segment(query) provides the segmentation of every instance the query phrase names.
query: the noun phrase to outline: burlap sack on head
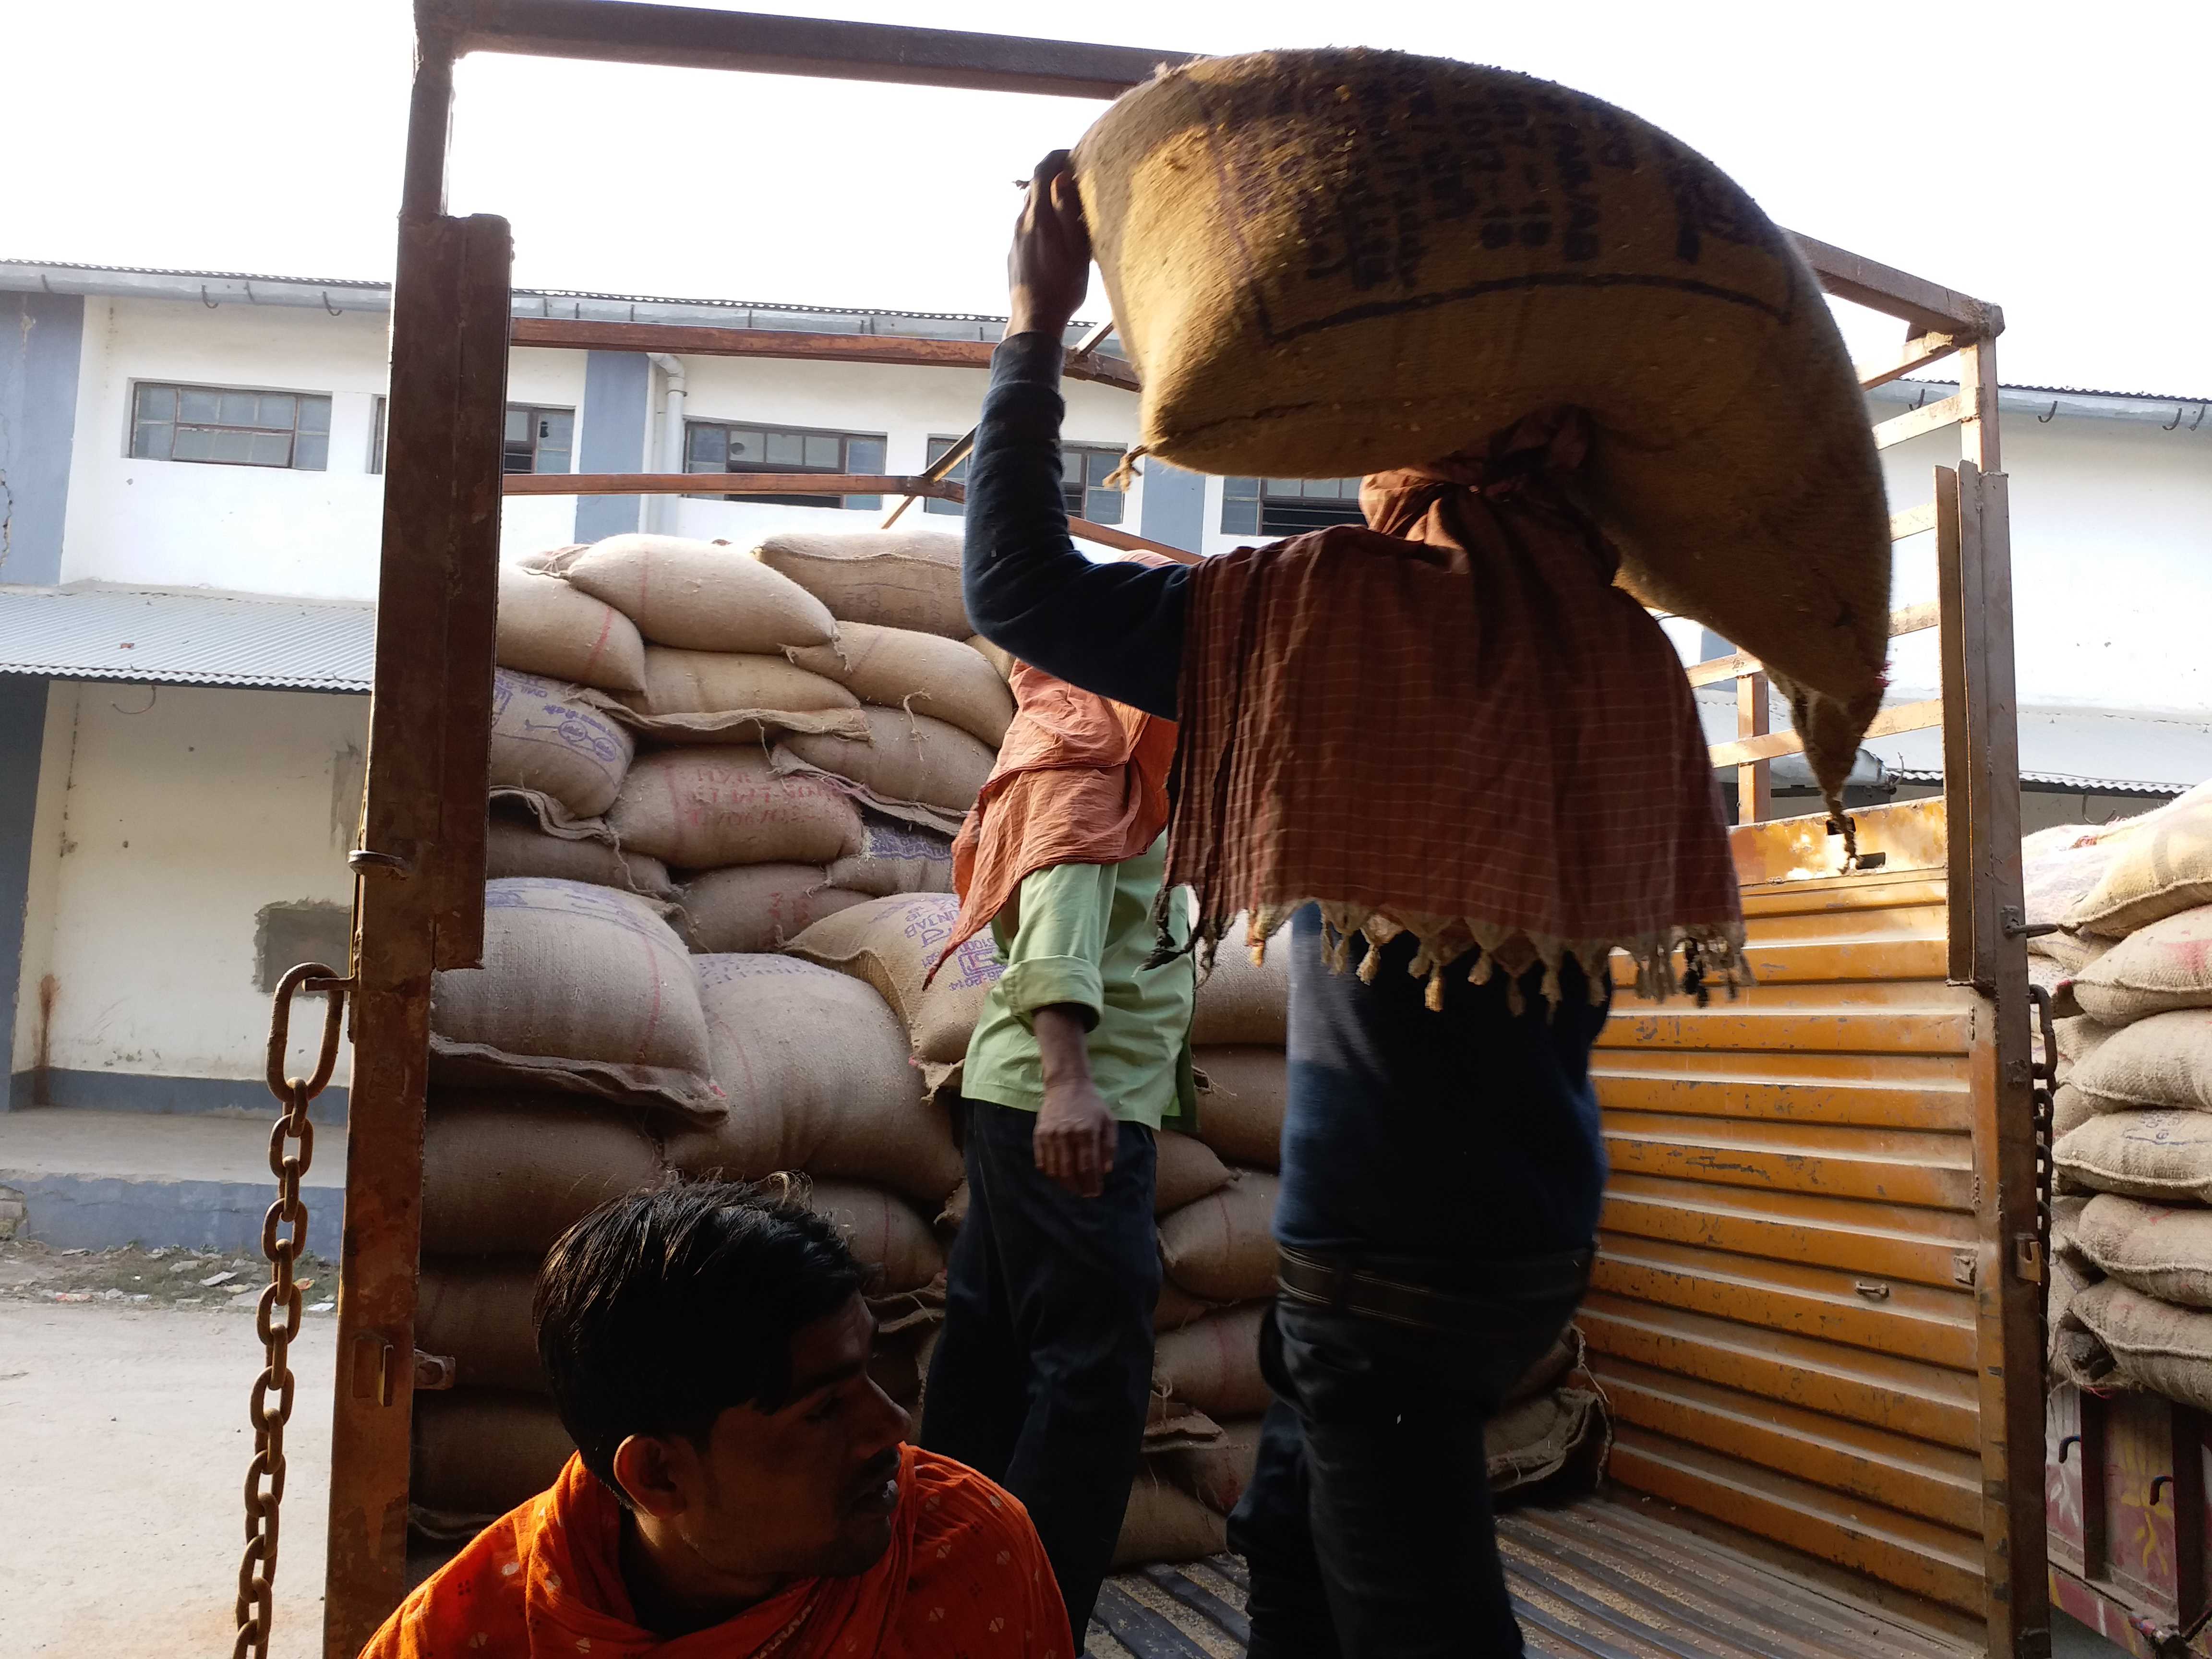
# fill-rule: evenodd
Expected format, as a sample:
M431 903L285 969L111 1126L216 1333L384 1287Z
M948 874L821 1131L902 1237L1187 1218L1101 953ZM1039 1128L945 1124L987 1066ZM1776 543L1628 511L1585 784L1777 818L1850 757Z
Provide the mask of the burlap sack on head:
M632 761L635 745L631 736L605 711L606 698L582 688L502 668L495 671L489 751L489 782L494 791L514 790L552 799L570 819L592 819L603 815L614 802Z
M866 900L869 896L829 886L820 866L781 862L732 866L694 875L683 889L682 897L690 941L695 951L714 954L749 954L777 951L817 921Z
M572 1097L506 1092L439 1091L431 1096L424 1133L422 1249L426 1255L520 1255L538 1259L575 1222L601 1203L659 1179L662 1165L657 1143L623 1114Z
M2201 785L2170 804L2124 827L2124 833L2107 833L2110 859L2094 888L2064 918L2069 927L2098 934L2121 938L2182 911L2212 904L2212 784Z
M832 732L858 738L868 730L856 697L837 682L808 672L779 655L685 650L655 645L644 648L645 691L625 700L628 708L616 716L651 739L666 743L761 743L782 732Z
M498 569L498 605L495 659L500 665L617 693L639 691L644 688L643 643L634 622L604 601L586 594L562 580L507 562Z
M944 834L874 813L863 813L861 843L857 852L832 864L825 873L830 885L878 896L911 893L951 893L955 891L951 838Z
M817 599L840 621L918 630L964 641L975 632L966 618L961 584L961 540L957 535L928 531L892 530L836 533L784 532L767 537L754 548L752 556L761 564L786 576Z
M563 556L554 568L574 586L610 604L632 618L647 641L693 650L780 654L785 647L823 644L836 638L836 622L819 599L726 543L647 534L623 534Z
M670 1136L666 1161L685 1173L750 1180L791 1170L893 1188L934 1211L962 1178L962 1163L943 1107L924 1098L920 1076L909 1063L906 1031L884 1000L861 981L786 956L724 954L697 957L701 995L710 1031L714 1074L730 1103L726 1116L710 1128Z
M774 754L779 773L818 774L837 780L861 802L880 812L952 834L973 804L996 758L992 748L950 723L898 708L869 706L861 710L868 727L866 738L794 733L783 738Z
M1125 1510L1111 1564L1115 1570L1155 1562L1178 1563L1203 1559L1219 1553L1226 1547L1225 1519L1200 1501L1148 1468L1140 1468Z
M1169 1483L1186 1492L1218 1515L1230 1515L1249 1482L1255 1467L1263 1419L1256 1415L1221 1425L1218 1437L1205 1444L1172 1446L1151 1455L1154 1470Z
M1273 1175L1249 1170L1238 1171L1230 1185L1165 1217L1160 1225L1161 1250L1166 1273L1182 1287L1200 1297L1219 1302L1238 1302L1271 1297L1275 1288L1277 1253L1270 1226L1280 1182Z
M985 999L1004 968L988 934L969 939L932 979L929 971L951 934L958 902L951 895L921 894L892 896L857 905L817 923L785 947L787 953L867 981L890 1005L906 1026L913 1052L922 1062L927 1086L935 1087L944 1069L962 1061Z
M532 1256L437 1259L423 1261L419 1278L414 1337L416 1349L456 1361L456 1385L464 1389L500 1389L540 1394L549 1391L537 1347L532 1320L532 1297L540 1259Z
M2212 1113L2168 1110L2128 1110L2097 1115L2061 1138L2052 1150L2057 1172L2087 1190L2174 1202L2212 1203Z
M2142 927L2073 978L2072 992L2082 1012L2107 1024L2120 1025L2177 1009L2212 1006L2212 905L2173 914Z
M979 635L970 636L967 643L986 659L998 673L1002 681L1010 681L1016 660L1012 654Z
M1206 1085L1199 1099L1197 1137L1231 1163L1268 1170L1279 1169L1287 1081L1286 1057L1280 1048L1258 1047L1210 1047L1194 1050L1193 1060ZM1218 977L1232 953L1224 951L1215 969Z
M2069 1307L2069 1316L2086 1328L2112 1356L2120 1382L2203 1410L2212 1410L2212 1313L2174 1306L2147 1297L2113 1278L2080 1291Z
M843 685L860 702L908 709L948 722L995 749L1001 742L1016 708L1012 693L992 664L964 643L927 632L854 622L842 623L835 645L793 648L787 653L794 665Z
M539 877L612 887L657 900L670 898L676 890L665 864L648 855L619 848L602 821L595 821L599 832L597 836L554 835L539 827L536 816L511 813L495 801L487 832L486 872L489 878Z
M1212 969L1196 991L1192 1035L1194 1045L1256 1045L1282 1048L1286 1039L1291 938L1287 923L1268 939L1263 961L1255 963L1244 944L1246 920L1241 912L1226 927L1222 938L1230 943L1217 954Z
M843 791L816 775L779 774L759 750L736 746L673 749L648 752L633 767L607 819L623 847L651 854L682 869L711 869L735 864L793 862L825 866L857 850L861 836L859 810Z
M550 1487L574 1449L549 1399L526 1393L490 1389L462 1389L448 1391L424 1391L415 1399L410 1490L410 1518L428 1521L431 1534L464 1541L494 1519Z
M1166 1215L1227 1186L1233 1176L1215 1151L1199 1139L1178 1132L1164 1130L1156 1137L1157 1156L1155 1214Z
M872 1295L916 1291L928 1285L945 1271L945 1257L923 1217L897 1194L856 1183L824 1181L810 1182L805 1200L808 1207L837 1224L854 1257L866 1267L881 1269L878 1280L868 1287Z
M1259 1335L1267 1303L1258 1302L1206 1315L1183 1328L1162 1334L1156 1340L1152 1385L1155 1394L1189 1406L1218 1419L1263 1413L1271 1401L1270 1391L1259 1366Z
M1624 584L1647 605L1695 617L1763 661L1784 682L1822 782L1838 784L1881 695L1887 642L1890 544L1886 499L1857 379L1816 281L1785 235L1728 176L1662 131L1589 95L1501 70L1394 52L1317 49L1205 58L1164 72L1117 100L1075 148L1074 167L1115 319L1142 380L1141 449L1200 472L1333 478L1425 463L1486 438L1544 404L1587 410L1597 427L1591 506L1622 546Z
M2185 1306L2212 1309L2212 1211L2192 1207L2170 1207L2112 1194L2090 1199L2071 1231L2069 1244L2099 1272L2157 1300Z
M611 889L538 878L507 878L487 883L483 968L437 973L432 984L430 1054L433 1076L453 1084L532 1087L591 1094L641 1107L670 1109L695 1121L711 1121L725 1111L724 1097L710 1079L708 1030L690 953L653 902Z
M2158 1013L2111 1033L2069 1071L2069 1085L2086 1097L2093 1110L2104 1111L2160 1108L2212 1112L2212 1007Z

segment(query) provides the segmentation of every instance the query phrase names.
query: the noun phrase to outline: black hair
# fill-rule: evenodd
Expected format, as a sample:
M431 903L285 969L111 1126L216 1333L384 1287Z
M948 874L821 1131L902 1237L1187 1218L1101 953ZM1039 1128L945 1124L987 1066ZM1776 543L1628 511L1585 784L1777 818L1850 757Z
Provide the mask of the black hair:
M680 1435L702 1445L721 1411L747 1404L772 1412L787 1401L790 1341L804 1328L839 1311L866 1279L834 1224L804 1206L805 1188L787 1181L756 1186L699 1180L635 1192L605 1203L569 1229L548 1254L538 1277L533 1310L538 1350L560 1419L589 1470L619 1494L613 1455L627 1437Z

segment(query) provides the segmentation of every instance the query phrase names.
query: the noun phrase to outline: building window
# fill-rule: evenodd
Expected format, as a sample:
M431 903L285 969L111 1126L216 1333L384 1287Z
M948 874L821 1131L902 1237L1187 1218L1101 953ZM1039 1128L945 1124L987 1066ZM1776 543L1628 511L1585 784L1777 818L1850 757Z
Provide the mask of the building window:
M136 387L131 453L132 458L318 471L326 468L331 404L330 396L140 382Z
M1122 490L1106 488L1105 481L1121 464L1124 451L1111 446L1062 445L1062 496L1069 514L1102 526L1121 524L1126 499ZM959 514L964 510L961 503L933 498L925 499L925 510L931 514ZM950 437L932 437L928 442L928 463L933 465L957 441ZM965 458L945 476L951 481L966 484L969 459Z
M570 410L510 405L506 410L502 473L568 473L570 470L574 414Z
M685 471L690 473L837 473L882 474L885 462L886 440L883 434L869 434L687 421ZM726 500L780 505L869 510L881 507L880 495L750 495L720 497Z
M1221 530L1225 534L1287 538L1339 525L1364 523L1358 502L1360 478L1310 480L1229 477L1224 478Z
M380 475L385 471L388 398L380 394L373 398L371 447L368 471L372 475Z

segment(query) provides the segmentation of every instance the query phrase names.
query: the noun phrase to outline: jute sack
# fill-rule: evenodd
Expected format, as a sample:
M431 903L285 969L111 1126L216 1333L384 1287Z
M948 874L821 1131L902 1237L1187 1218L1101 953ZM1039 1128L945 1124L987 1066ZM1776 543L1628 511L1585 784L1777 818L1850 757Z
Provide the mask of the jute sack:
M783 955L716 954L696 958L701 994L711 1035L714 1072L730 1103L727 1115L713 1127L671 1136L667 1162L684 1172L754 1181L781 1170L890 1188L934 1210L961 1180L962 1164L944 1108L923 1098L921 1078L909 1063L905 1030L880 995L860 980Z
M1167 1481L1195 1498L1208 1509L1224 1516L1232 1512L1253 1474L1262 1425L1262 1419L1255 1416L1222 1424L1220 1437L1207 1444L1173 1446L1152 1455L1154 1470Z
M414 1338L416 1349L456 1361L456 1386L465 1389L492 1388L542 1394L548 1389L537 1347L532 1315L538 1257L441 1258L423 1262L419 1277Z
M2062 1138L2097 1115L2098 1109L2080 1090L2070 1084L2061 1084L2054 1093L2051 1131L2054 1139Z
M2078 1316L2075 1305L2097 1281L2092 1272L2069 1262L2056 1266L2051 1294L2047 1364L2052 1380L2081 1388L2106 1389L2126 1386L2116 1374L2112 1354Z
M1009 686L994 667L965 643L915 629L848 623L841 625L839 641L830 646L792 648L787 653L793 665L843 685L860 702L907 709L945 721L995 749L1002 740L1016 708Z
M1493 1493L1532 1485L1562 1473L1603 1427L1602 1407L1595 1393L1572 1388L1560 1388L1533 1397L1507 1409L1485 1425L1484 1434L1487 1472Z
M613 692L637 692L644 688L643 643L634 622L611 605L580 591L562 580L509 562L499 566L495 659L500 665Z
M878 896L908 893L950 893L954 890L951 840L945 835L873 813L863 813L860 850L834 863L825 873L832 886Z
M1157 1137L1155 1214L1164 1215L1228 1186L1233 1176L1214 1150L1200 1139L1176 1131L1162 1131Z
M733 746L675 749L649 752L634 766L608 816L608 824L626 848L645 852L681 869L708 869L737 864L784 861L825 866L856 850L861 838L859 811L843 792L818 776L780 775L758 750Z
M866 1266L881 1269L880 1280L868 1288L875 1294L915 1291L928 1285L944 1271L945 1257L922 1216L898 1195L871 1187L841 1182L811 1182L806 1198L807 1206L834 1222L841 1229L855 1259Z
M521 1255L538 1260L569 1226L602 1202L653 1182L662 1170L659 1147L641 1128L614 1112L557 1097L458 1092L433 1094L426 1120L423 1154L422 1249L425 1256Z
M2120 1025L2171 1010L2212 1006L2212 905L2166 916L2139 929L2073 978L2073 991L2082 1012L2107 1024Z
M479 1527L550 1487L574 1449L550 1401L535 1395L492 1389L463 1388L450 1391L425 1391L415 1395L410 1491L410 1504L440 1516L474 1519Z
M1588 410L1598 433L1589 476L1594 506L1622 544L1624 584L1650 606L1697 617L1790 682L1821 694L1842 722L1814 720L1826 777L1875 709L1886 659L1890 559L1887 506L1856 376L1817 283L1785 234L1720 169L1666 133L1589 95L1501 70L1392 52L1318 49L1204 58L1164 72L1117 100L1077 145L1073 165L1115 319L1142 380L1141 448L1200 472L1322 479L1420 464L1480 441L1544 404Z
M1218 1310L1220 1306L1190 1295L1164 1276L1153 1313L1156 1335L1178 1331ZM965 1184L957 1194L963 1215L965 1209Z
M926 1066L949 1066L964 1060L967 1046L987 995L1003 969L988 933L969 939L926 986L924 982L951 934L959 904L951 895L921 894L891 896L852 907L813 925L786 947L787 953L865 981L889 1004L906 1026L912 1051Z
M1279 1182L1275 1176L1255 1170L1241 1170L1228 1187L1166 1216L1160 1224L1161 1249L1166 1273L1188 1291L1212 1301L1235 1302L1271 1297L1275 1287L1277 1254L1270 1228Z
M969 637L967 643L984 657L999 674L1002 681L1009 681L1016 660L1012 654L979 635Z
M2111 949L2113 941L2094 936L2061 932L2036 938L2029 942L2029 955L2049 961L2068 975L2076 975Z
M1228 923L1211 973L1197 988L1192 1035L1194 1045L1261 1045L1281 1049L1286 1039L1290 951L1293 948L1288 923L1268 940L1262 962L1255 963L1243 942L1245 920L1241 913Z
M1279 1047L1210 1047L1194 1050L1194 1064L1210 1085L1199 1096L1197 1137L1231 1163L1271 1170L1279 1168L1287 1083L1285 1055Z
M787 647L825 644L836 637L836 622L818 599L727 544L645 533L615 536L563 556L555 568L574 586L616 607L634 620L646 641L694 650L778 654Z
M870 706L862 710L868 730L866 738L794 733L784 737L775 754L778 771L817 771L849 783L859 799L883 812L953 834L995 763L995 750L958 727L924 714L910 714L898 708Z
M2111 1355L2123 1382L2203 1410L2212 1410L2212 1313L2175 1306L2151 1298L2112 1278L2080 1291L2069 1307L2069 1315L2092 1333Z
M855 696L838 683L796 665L781 655L686 650L655 645L644 648L644 692L628 699L627 723L658 742L760 743L781 732L833 732L858 738L867 730Z
M1271 1395L1259 1365L1259 1335L1267 1303L1257 1302L1210 1314L1156 1339L1152 1384L1153 1393L1192 1407L1217 1419L1252 1415L1266 1411Z
M2049 958L2030 952L2027 959L2028 981L2032 988L2041 990L2049 999L2054 1016L2058 1018L2076 1017L2081 1012L2075 996L2072 973Z
M519 568L541 574L550 572L557 568L569 556L582 552L588 544L570 544L553 548L521 555L508 562Z
M817 921L866 900L868 896L830 886L821 866L777 862L733 866L695 875L683 889L682 899L693 949L711 954L775 951Z
M489 782L494 792L510 790L552 800L569 818L587 819L602 816L615 800L634 757L634 739L601 707L598 694L537 676L499 669L495 671L489 751Z
M1140 1467L1125 1510L1111 1564L1116 1570L1154 1562L1177 1563L1202 1559L1219 1553L1226 1547L1225 1519L1194 1497L1149 1468Z
M487 883L483 968L439 972L433 980L430 1051L434 1073L444 1081L524 1085L581 1092L646 1107L665 1106L702 1122L720 1116L726 1106L711 1078L707 1024L689 951L653 902L612 889L536 878L504 878Z
M960 537L937 532L895 530L836 533L791 532L771 535L755 546L752 557L814 595L837 620L932 633L963 641L973 635L962 598Z
M2115 1029L2103 1024L2081 1014L2072 1018L2055 1020L2053 1030L2057 1053L2057 1075L2060 1081L2065 1081L2109 1040Z
M2178 913L2212 904L2212 789L2203 787L2137 821L2110 841L2111 858L2095 886L2065 918L2069 926L2094 933L2122 938Z
M2089 1200L2072 1231L2071 1244L2098 1272L2160 1301L2191 1307L2212 1309L2212 1211L2153 1205L2121 1195L2102 1194Z
M2027 919L2033 925L2063 924L2078 904L2095 887L2115 850L2104 843L2104 827L2078 824L2057 826L2025 837L2022 842L2023 891Z
M2085 1097L2091 1109L2099 1111L2160 1108L2212 1112L2212 1008L2195 1008L2154 1015L2112 1032L2071 1069L2068 1085Z
M618 848L601 823L602 838L549 834L530 820L495 811L487 829L486 874L491 878L536 877L611 887L655 899L667 899L676 891L665 863L648 855Z
M2057 1170L2088 1190L2175 1202L2212 1202L2212 1113L2168 1110L2130 1110L2097 1115L2059 1139L2052 1151Z

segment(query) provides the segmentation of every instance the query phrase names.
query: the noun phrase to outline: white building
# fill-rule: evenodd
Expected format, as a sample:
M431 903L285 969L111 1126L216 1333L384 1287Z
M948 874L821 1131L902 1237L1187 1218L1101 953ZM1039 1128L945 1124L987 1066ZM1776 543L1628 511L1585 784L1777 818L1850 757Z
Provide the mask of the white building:
M0 263L0 1008L14 1011L10 1101L160 1112L267 1106L259 1088L270 975L307 956L340 957L352 886L345 862L360 800L381 494L380 428L388 289L375 284ZM2201 641L2212 603L2212 428L2201 399L2008 388L2003 403L2006 470L2011 474L2023 764L2032 825L2133 811L2212 773L2212 664ZM517 349L510 363L510 471L657 471L673 452L691 469L916 472L975 418L981 370L701 356L679 360L683 428L670 448L667 361L633 353ZM1134 433L1134 397L1110 386L1069 383L1070 501L1154 539L1208 553L1356 515L1349 487L1200 478L1153 464L1126 498L1097 487ZM641 527L744 542L774 526L872 527L883 503L510 497L501 540L509 556ZM996 319L518 292L516 313L989 340ZM1887 788L1923 793L1941 781L1935 733L1877 743ZM1925 499L1941 434L1888 452L1896 504ZM1899 700L1932 694L1933 635L1901 641L1893 675ZM1897 604L1934 597L1925 543L1901 547ZM1945 396L1917 382L1886 388L1878 399ZM957 528L941 502L917 522Z

